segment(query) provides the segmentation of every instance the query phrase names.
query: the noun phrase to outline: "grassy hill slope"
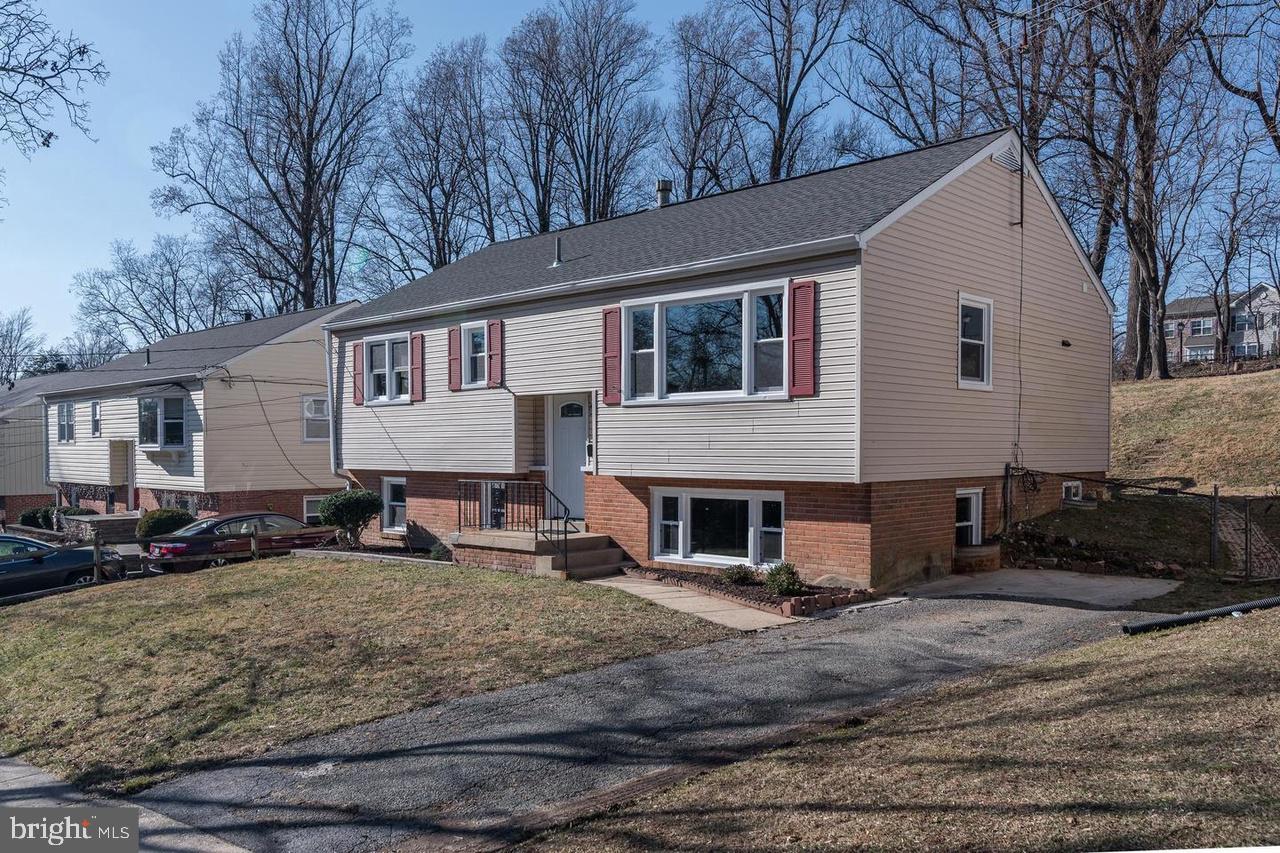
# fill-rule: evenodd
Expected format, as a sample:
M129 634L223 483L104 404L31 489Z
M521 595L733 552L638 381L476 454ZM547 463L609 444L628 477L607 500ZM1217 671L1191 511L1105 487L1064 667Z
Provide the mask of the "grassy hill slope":
M1203 487L1218 483L1229 491L1262 493L1280 481L1280 370L1253 374L1153 382L1134 382L1117 385L1113 390L1112 475L1123 478L1188 477Z

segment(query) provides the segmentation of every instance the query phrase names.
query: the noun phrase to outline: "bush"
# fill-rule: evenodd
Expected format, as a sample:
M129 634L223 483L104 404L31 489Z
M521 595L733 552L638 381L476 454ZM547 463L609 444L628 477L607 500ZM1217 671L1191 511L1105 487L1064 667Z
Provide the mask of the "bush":
M451 554L448 548L442 542L436 542L431 548L429 554L430 559L442 562L447 562L451 561Z
M744 564L735 564L721 569L720 574L723 579L728 582L735 585L744 585L752 582L757 579L755 572L748 566Z
M21 513L18 523L23 526L52 530L54 507L47 507L31 508Z
M138 538L147 538L169 534L193 522L195 518L187 510L173 508L171 509L158 509L145 513L139 520L134 531Z
M764 584L771 594L779 596L794 596L804 594L805 586L801 580L794 565L787 562L783 562L770 567L765 574Z
M319 504L319 515L323 524L338 527L340 531L340 537L346 547L358 547L362 532L369 523L383 511L383 500L377 493L362 489L352 489L329 495Z
M86 507L65 507L61 509L61 514L64 516L74 516L95 515L99 514L95 511Z

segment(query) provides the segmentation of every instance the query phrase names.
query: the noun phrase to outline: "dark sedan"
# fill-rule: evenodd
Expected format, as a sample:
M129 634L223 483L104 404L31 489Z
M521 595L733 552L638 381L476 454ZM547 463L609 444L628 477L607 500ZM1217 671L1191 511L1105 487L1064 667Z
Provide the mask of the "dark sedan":
M52 553L43 553L54 547L38 540L0 533L0 597L8 596L65 586L87 584L94 582L94 563L92 547L88 546ZM101 552L105 573L111 576L118 576L122 569L121 557L114 549L103 548Z
M289 516L267 512L243 512L200 519L151 543L143 560L145 570L154 573L194 570L248 558L251 547L251 535L256 531L258 535L258 554L263 555L282 554L297 549L311 548L326 544L336 538L333 529L310 531L303 522ZM206 536L234 536L223 540L199 540Z

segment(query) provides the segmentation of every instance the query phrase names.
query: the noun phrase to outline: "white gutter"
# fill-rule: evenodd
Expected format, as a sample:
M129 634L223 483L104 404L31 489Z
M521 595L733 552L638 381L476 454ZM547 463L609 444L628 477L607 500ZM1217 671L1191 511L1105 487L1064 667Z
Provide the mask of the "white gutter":
M839 251L852 251L859 248L858 236L850 234L742 253L678 265L578 280L509 293L399 311L386 314L329 323L322 327L328 332L451 313L498 305L528 301L571 292L586 292L643 283L688 277Z
M329 451L329 457L331 472L334 476L338 476L337 461L337 446L338 436L336 427L337 423L337 409L334 388L332 365L332 334L328 329L324 329L325 368L326 372L326 390L329 401L329 424L330 428Z

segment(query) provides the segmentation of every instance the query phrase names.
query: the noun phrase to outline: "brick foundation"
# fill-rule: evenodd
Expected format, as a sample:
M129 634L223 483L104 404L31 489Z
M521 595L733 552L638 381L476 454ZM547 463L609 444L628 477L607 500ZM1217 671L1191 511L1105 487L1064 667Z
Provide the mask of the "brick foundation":
M382 494L382 477L403 477L406 482L406 509L407 521L405 533L383 532L380 518L374 520L365 531L362 540L365 544L383 546L398 544L408 541L413 547L426 549L442 543L448 545L449 535L458 529L458 481L470 479L534 479L526 475L481 474L461 472L415 472L359 470L348 472L360 487ZM515 569L507 560L498 567ZM474 564L485 565L484 561Z
M42 494L7 495L0 496L0 518L7 523L17 523L22 513L28 510L53 505L55 497L52 493Z
M258 510L275 512L302 519L304 511L303 497L327 494L323 489L266 490L213 492L209 493L172 490L164 490L141 487L137 489L137 508L144 512L160 508L166 504L172 506L176 500L186 501L195 507L197 517L206 517L227 513ZM76 486L78 505L105 514L107 506L106 492L110 487L87 484L74 484L66 483L62 485L62 505L67 504L66 498L71 486ZM128 505L124 487L116 487L115 509L117 513L126 512ZM52 502L52 497L46 499L45 505Z

